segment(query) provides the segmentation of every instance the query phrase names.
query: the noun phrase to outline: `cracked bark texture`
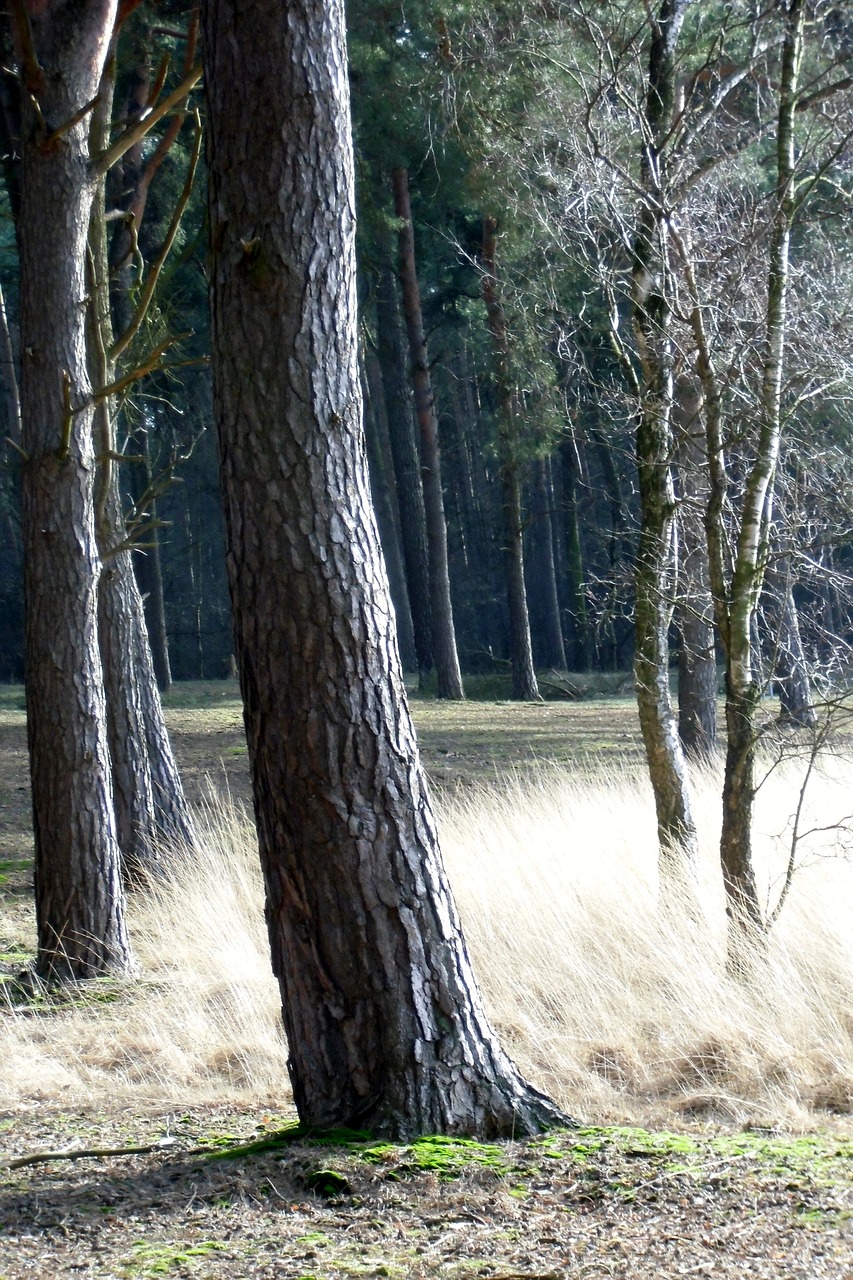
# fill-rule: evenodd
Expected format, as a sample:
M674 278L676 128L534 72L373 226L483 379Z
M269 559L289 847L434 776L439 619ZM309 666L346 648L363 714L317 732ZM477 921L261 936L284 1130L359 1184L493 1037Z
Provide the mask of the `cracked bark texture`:
M235 627L274 969L280 983L294 1097L302 1121L316 1126L355 1125L401 1137L428 1131L508 1135L560 1121L559 1112L517 1075L486 1021L437 845L434 820L404 695L386 579L369 499L357 364L352 157L342 4L337 0L298 0L285 6L207 0L204 19L208 103L214 378Z
M69 128L68 123L97 92L115 17L115 0L70 5L50 2L31 7L28 23L16 15L16 38L28 92L23 96L22 193L20 216L22 376L21 384L22 444L28 458L23 468L22 507L25 553L28 736L34 813L38 972L45 977L82 978L131 967L113 805L103 677L97 638L97 593L101 564L95 537L93 423L85 335L86 239L95 186L89 170L88 116ZM27 56L28 30L32 36L32 56Z

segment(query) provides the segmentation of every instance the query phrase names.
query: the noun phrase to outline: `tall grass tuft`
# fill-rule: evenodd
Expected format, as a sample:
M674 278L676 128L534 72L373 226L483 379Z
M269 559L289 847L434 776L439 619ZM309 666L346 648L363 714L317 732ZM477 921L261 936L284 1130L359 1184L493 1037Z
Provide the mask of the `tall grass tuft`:
M440 817L446 860L491 1018L522 1069L573 1114L608 1122L677 1123L687 1119L809 1127L853 1111L853 868L846 854L843 824L851 790L850 769L831 762L812 779L800 831L821 828L801 841L793 888L771 936L766 963L751 985L728 980L724 966L725 913L717 863L719 781L710 767L695 778L703 845L697 886L702 915L658 905L654 815L647 783L639 769L573 774L553 768L444 801ZM260 882L250 822L228 800L219 799L202 815L203 841L197 856L176 858L166 879L133 897L131 930L143 976L135 983L97 985L75 1003L34 1013L7 1008L0 1019L0 1090L13 1106L37 1100L97 1104L145 1102L185 1106L211 1100L286 1106L289 1098L278 992L269 967ZM772 771L759 792L755 848L763 891L771 907L784 879L799 776L792 766Z

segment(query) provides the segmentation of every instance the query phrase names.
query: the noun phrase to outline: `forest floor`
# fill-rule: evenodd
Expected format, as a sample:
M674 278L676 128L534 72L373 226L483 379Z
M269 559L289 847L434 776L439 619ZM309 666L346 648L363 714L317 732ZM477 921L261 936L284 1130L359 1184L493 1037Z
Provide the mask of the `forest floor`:
M767 1128L743 1133L717 1125L681 1126L678 1133L621 1127L574 1129L540 1139L492 1146L432 1140L401 1148L340 1134L335 1144L286 1141L277 1136L295 1117L275 1106L186 1103L185 1109L63 1107L61 1096L0 1111L0 1280L72 1275L107 1280L141 1277L264 1277L299 1280L384 1276L504 1280L617 1277L765 1277L774 1280L853 1280L853 1132L849 1116L829 1117L821 1133L796 1136ZM541 761L614 763L640 756L634 703L628 698L521 706L474 702L458 705L412 700L427 769L441 788L467 788ZM210 778L238 799L248 799L247 764L235 684L179 687L167 700L167 714L189 793L200 799ZM0 896L24 897L31 883L31 840L22 690L0 688ZM138 1153L110 1154L127 1146L149 1148Z
M275 1137L286 1116L193 1108L170 1116L83 1116L57 1112L12 1116L1 1122L6 1168L0 1162L0 1274L5 1280L66 1275L122 1280L138 1277L266 1277L277 1280L339 1280L343 1277L447 1277L456 1280L556 1280L563 1277L605 1278L754 1277L781 1280L849 1280L853 1275L853 1142L840 1136L793 1138L779 1135L652 1133L639 1129L582 1129L497 1145L427 1140L405 1147L368 1141L327 1143L282 1142ZM150 1154L92 1156L9 1168L11 1153L162 1144Z

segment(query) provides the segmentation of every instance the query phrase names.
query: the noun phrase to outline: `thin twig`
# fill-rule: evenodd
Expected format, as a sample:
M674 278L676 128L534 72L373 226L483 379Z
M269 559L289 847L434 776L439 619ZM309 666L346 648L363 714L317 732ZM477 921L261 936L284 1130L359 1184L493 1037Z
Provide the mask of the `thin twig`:
M183 190L173 213L172 219L159 253L151 266L141 294L140 300L125 331L113 345L109 355L112 360L117 360L127 348L139 330L147 313L164 265L174 243L182 218L190 199L201 151L202 135L200 115L196 112L196 129L195 144Z

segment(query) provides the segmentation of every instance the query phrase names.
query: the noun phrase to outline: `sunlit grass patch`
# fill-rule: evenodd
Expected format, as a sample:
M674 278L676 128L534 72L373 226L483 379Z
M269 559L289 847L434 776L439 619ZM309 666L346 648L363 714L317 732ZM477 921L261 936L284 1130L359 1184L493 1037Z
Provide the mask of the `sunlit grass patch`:
M698 878L702 916L659 910L654 814L641 766L625 761L605 772L542 766L442 802L441 823L446 860L491 1018L522 1069L576 1117L609 1124L716 1122L807 1128L853 1111L853 869L831 824L848 812L851 776L840 762L822 768L809 793L810 825L829 827L802 845L805 862L771 938L767 965L753 986L731 983L724 972L724 903L716 862L720 780L705 770L695 780L703 849ZM174 860L168 877L131 899L131 928L142 979L110 987L109 999L88 997L25 1010L8 1002L0 1018L0 1088L12 1106L37 1099L81 1103L240 1101L286 1105L288 1085L279 993L270 970L260 878L250 821L222 798L200 816L203 836L198 854ZM775 901L784 867L796 776L775 770L759 793L756 834L760 878L768 901ZM13 930L0 912L0 935L13 939L16 962L24 946L19 907Z

